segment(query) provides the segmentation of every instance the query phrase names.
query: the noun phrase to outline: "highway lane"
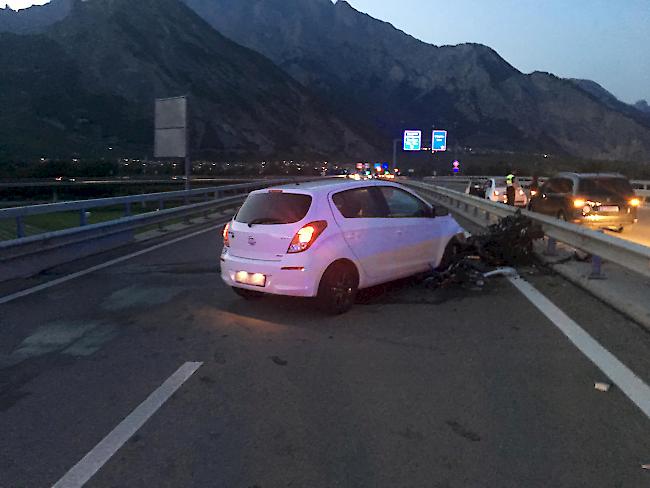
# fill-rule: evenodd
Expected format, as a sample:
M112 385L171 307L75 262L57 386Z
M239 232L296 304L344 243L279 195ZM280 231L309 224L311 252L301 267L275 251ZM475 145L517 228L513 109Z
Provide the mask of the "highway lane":
M644 207L639 209L638 215L640 220L637 224L627 227L622 234L612 234L624 239L646 246L650 246L650 207Z
M184 363L200 360L203 364L90 481L87 486L344 487L645 486L650 477L639 465L650 461L649 421L616 387L606 394L593 390L593 382L607 379L543 316L506 281L493 281L486 291L431 291L412 281L396 284L339 318L316 313L311 300L272 299L251 303L240 300L221 283L218 273L219 238L217 229L0 306L0 428L4 443L0 455L0 487L51 486ZM555 276L539 271L527 278L648 382L650 378L650 337L627 320ZM49 279L101 261L101 257L53 270Z

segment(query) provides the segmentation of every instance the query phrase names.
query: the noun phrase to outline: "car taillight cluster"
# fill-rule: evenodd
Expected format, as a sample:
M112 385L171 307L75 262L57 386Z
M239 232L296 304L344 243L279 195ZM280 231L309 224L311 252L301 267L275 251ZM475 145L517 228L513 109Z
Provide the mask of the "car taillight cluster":
M295 234L287 251L288 254L300 253L308 250L327 227L328 225L326 221L315 221L304 226Z
M224 247L229 247L229 236L230 222L228 222L225 226L223 230L223 243Z

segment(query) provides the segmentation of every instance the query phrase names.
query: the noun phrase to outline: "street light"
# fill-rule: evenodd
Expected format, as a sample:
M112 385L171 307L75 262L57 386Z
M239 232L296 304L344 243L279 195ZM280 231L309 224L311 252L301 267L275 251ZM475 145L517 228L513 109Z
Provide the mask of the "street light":
M397 150L398 144L402 143L402 139L398 138L397 138L393 140L393 172L398 167L397 160Z

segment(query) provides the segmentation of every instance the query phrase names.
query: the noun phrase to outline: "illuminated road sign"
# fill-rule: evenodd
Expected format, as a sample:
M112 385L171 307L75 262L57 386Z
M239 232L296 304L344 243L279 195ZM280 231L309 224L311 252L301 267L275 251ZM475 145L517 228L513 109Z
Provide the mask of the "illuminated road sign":
M447 131L443 130L434 130L432 137L432 152L443 152L447 150Z
M406 151L420 151L422 146L422 132L414 130L406 130L404 133L404 142L403 149Z

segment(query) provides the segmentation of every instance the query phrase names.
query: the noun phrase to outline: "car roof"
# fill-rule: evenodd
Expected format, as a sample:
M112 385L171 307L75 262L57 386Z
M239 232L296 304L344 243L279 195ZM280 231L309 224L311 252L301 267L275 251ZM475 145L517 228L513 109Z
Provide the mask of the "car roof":
M358 181L345 178L332 178L330 179L291 183L259 190L256 192L265 192L271 190L278 190L289 191L293 193L304 193L313 195L328 194L331 192L336 191L375 186L392 186L405 189L403 186L390 182L382 180L362 180Z

